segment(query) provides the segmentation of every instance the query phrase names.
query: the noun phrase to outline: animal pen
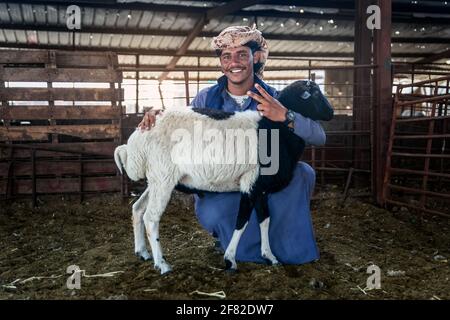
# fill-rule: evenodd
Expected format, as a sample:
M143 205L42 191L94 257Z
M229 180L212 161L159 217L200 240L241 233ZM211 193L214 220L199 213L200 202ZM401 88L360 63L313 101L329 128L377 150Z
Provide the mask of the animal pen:
M19 51L3 50L1 54L2 105L1 152L0 190L4 201L22 197L31 197L34 206L39 195L54 194L77 195L81 201L86 195L121 192L125 196L129 195L130 183L117 176L112 154L115 147L125 141L140 120L142 113L126 113L123 106L122 72L149 70L145 65L141 68L119 65L117 55L112 53L60 51ZM445 66L419 65L394 65L395 76L405 75L405 66L435 79L403 85L397 84L397 94L393 94L394 108L388 146L388 164L381 191L383 203L407 206L425 212L446 215L449 172L444 164L449 155L445 142L449 138L448 109L449 77L438 77L446 72ZM373 109L374 105L373 79L365 83L354 82L356 72L369 74L377 67L372 65L350 65L346 62L325 63L320 61L300 60L305 66L296 67L294 71L305 70L309 80L314 81L318 72L325 74L321 87L336 111L333 121L323 123L327 136L327 144L322 147L309 146L303 158L317 171L317 187L335 183L340 186L345 199L350 193L351 186L367 190L352 195L358 197L375 197L373 164L379 156L373 149L374 131ZM29 83L30 79L47 85L43 88L23 87L20 82ZM198 82L185 80L185 96L178 98L189 100L189 86ZM416 141L408 147L410 139L422 139L422 150ZM419 203L410 197L417 194L421 195ZM267 68L273 72L290 68ZM406 156L408 169L418 166L420 170L405 169ZM391 190L399 191L395 199ZM423 116L417 117L417 111L423 111ZM407 117L403 116L406 109L410 111ZM96 86L87 88L85 83ZM427 203L427 195L433 203ZM135 98L139 102L139 91ZM414 178L405 175L416 174ZM397 186L393 181L401 181ZM399 152L393 152L398 146Z
M113 299L128 298L173 299L209 298L252 299L406 298L449 299L448 275L450 198L450 67L449 29L450 2L436 1L375 0L309 1L205 1L27 0L0 2L0 243L6 247L0 254L0 298L78 298ZM118 172L113 156L116 147L126 143L149 107L164 109L189 105L200 91L215 84L222 73L219 59L209 44L223 29L235 25L253 26L261 31L269 46L269 56L264 71L264 81L279 91L296 80L315 81L334 109L334 118L321 124L327 137L324 146L307 146L301 158L315 170L316 182L309 207L321 258L308 265L288 265L278 268L255 264L244 264L239 274L229 277L221 273L223 261L211 237L192 216L195 208L192 196L175 192L161 227L161 238L168 249L164 253L179 266L172 276L160 277L132 255L130 214L132 203L143 190L145 182L133 182ZM74 262L95 276L83 278L83 290L65 290L65 269ZM382 290L366 290L366 269L370 263L382 269ZM67 29L68 5L78 5L82 17L79 29ZM381 28L367 28L368 8L374 5L379 8Z

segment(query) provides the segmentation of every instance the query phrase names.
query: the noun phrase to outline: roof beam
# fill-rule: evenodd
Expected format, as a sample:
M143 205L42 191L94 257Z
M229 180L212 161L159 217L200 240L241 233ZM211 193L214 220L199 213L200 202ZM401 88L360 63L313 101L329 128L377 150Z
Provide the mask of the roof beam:
M191 50L187 51L183 54L179 54L174 50L157 50L141 49L110 47L77 46L75 50L82 51L89 51L112 52L120 54L127 54L134 55L138 54L145 55L170 56L176 56L180 57L184 56L191 57L216 57L215 53L211 51L195 51ZM312 57L335 58L353 58L353 52L274 52L270 52L270 57ZM4 42L0 42L0 48L12 48L58 50L68 50L67 46L55 45L30 44L22 43L20 44ZM402 52L398 53L393 53L392 56L398 58L419 58L428 57L433 55L429 53Z
M192 6L169 5L165 5L150 3L142 3L138 2L126 3L120 3L113 0L98 1L80 0L71 1L59 0L41 1L43 0L30 0L10 1L0 0L1 4L2 3L26 4L30 5L61 6L77 5L83 8L96 8L118 10L136 10L160 12L173 12L177 13L182 12L192 14L201 15L205 13L205 8Z
M157 29L131 28L120 28L83 26L81 30L77 30L76 33L92 33L118 35L122 34L133 35L139 35L174 36L186 37L190 35L191 31ZM334 36L312 35L293 35L264 33L264 37L268 40L312 41L333 42L354 42L354 36ZM22 24L18 25L6 23L0 23L0 29L9 30L34 31L63 32L73 32L61 25L42 25ZM435 44L450 44L450 38L446 37L418 37L414 38L408 37L394 37L392 43ZM202 31L196 37L205 37L210 38L218 35L216 32L206 31Z
M423 58L419 60L415 61L415 63L423 64L426 63L432 63L436 61L441 59L450 58L450 48L439 53L432 55L428 57Z

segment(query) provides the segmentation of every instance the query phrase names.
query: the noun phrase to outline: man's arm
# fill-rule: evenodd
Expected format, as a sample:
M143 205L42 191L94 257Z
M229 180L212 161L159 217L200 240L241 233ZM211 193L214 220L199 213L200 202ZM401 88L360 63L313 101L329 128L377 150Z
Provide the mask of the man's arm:
M294 133L303 139L306 143L317 146L323 146L326 141L326 136L324 131L320 123L305 117L298 113L296 113L294 129Z

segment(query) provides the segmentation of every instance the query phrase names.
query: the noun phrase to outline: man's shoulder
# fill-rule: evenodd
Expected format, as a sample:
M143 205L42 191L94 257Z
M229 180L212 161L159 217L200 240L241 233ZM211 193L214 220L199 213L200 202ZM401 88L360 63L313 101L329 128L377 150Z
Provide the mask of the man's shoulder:
M210 86L200 90L192 101L191 104L192 107L202 108L206 106L206 101L207 95L212 86Z
M206 96L209 91L213 86L210 86L206 87L202 89L198 92L197 96Z

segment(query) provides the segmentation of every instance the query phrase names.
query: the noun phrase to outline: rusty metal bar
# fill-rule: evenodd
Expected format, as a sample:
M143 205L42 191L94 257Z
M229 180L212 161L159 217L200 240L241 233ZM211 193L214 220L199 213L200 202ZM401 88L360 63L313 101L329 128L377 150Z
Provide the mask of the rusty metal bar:
M349 168L342 168L324 167L316 167L315 170L331 171L340 172L347 172L351 169ZM353 167L353 172L356 173L371 173L371 171L370 170L360 169L354 169Z
M184 71L185 90L186 101L186 105L189 105L190 103L189 85L189 73L188 71Z
M441 77L437 78L434 78L430 80L426 80L417 82L413 84L412 83L408 84L399 84L399 88L403 89L404 88L412 86L412 85L417 86L421 86L422 84L426 84L430 83L439 82L443 81L448 80L448 75L446 76Z
M374 78L374 96L376 100L373 112L373 150L372 154L373 162L372 168L373 168L372 190L374 193L374 198L377 203L383 205L383 178L386 167L386 160L387 150L386 141L389 141L389 124L391 123L392 93L392 65L391 61L392 5L392 0L377 0L376 3L380 8L381 28L374 30L374 40L373 44L374 52L374 62L379 67L375 69Z
M345 130L341 130L343 131L327 131L326 134L329 135L367 135L371 134L371 131L369 130L360 131L350 130L351 131Z
M346 200L348 196L348 192L350 185L352 177L354 170L354 168L350 168L348 172L347 180L346 183L344 191L342 203L344 203Z
M426 98L409 101L400 102L399 101L398 106L412 105L420 103L429 102L433 102L448 99L450 99L450 95L438 95L440 96L435 96L431 98Z
M428 158L425 158L424 167L425 174L423 175L422 190L426 192L428 180L428 175L430 163L430 157L426 157ZM435 123L434 119L429 122L428 133L428 135L432 135L434 131ZM431 152L432 142L432 138L428 137L430 138L427 139L426 154L430 154ZM436 103L435 101L432 105L431 116L433 118L435 117L436 109ZM421 206L424 206L425 204L426 199L426 195L422 193L420 200ZM438 88L435 88L434 94L437 95L438 93ZM436 84L437 86L437 81Z
M370 87L371 79L371 67L367 68L355 68L353 74L353 131L358 132L365 131L370 132L370 124L371 114L367 109L366 93L372 91L367 89L366 84ZM354 65L371 65L372 50L371 35L372 31L362 26L366 24L367 14L366 12L369 5L371 5L372 0L359 0L355 2L355 21L354 28L355 32L354 53ZM363 168L365 164L365 153L360 149L353 149L353 156L354 162L352 166L355 168ZM365 139L360 135L352 135L352 146L360 145ZM370 93L367 98L371 98Z
M32 175L32 205L34 209L37 205L37 199L36 180L36 150L34 149L30 149L31 153L31 157Z
M433 134L429 135L396 135L392 138L397 139L419 139L438 138L450 138L450 134Z
M326 166L325 155L325 148L323 148L320 150L321 156L321 167L325 167ZM325 171L322 170L321 173L321 183L324 184L325 182Z
M90 152L77 151L63 150L57 148L47 147L42 147L34 145L16 145L18 144L12 145L8 144L0 143L0 147L5 148L27 149L33 149L39 151L49 151L62 153L75 154L79 154L89 156L96 156L105 157L105 154L96 153Z
M82 155L79 155L79 191L80 195L79 202L82 203L83 201L83 175L84 171L83 161Z
M450 159L450 154L426 154L410 153L392 152L392 156L414 157L423 158L446 158Z
M428 195L437 197L441 197L450 199L450 194L448 193L441 193L429 191L428 190L418 189L405 187L391 184L389 184L389 187L393 189L396 189L413 193Z
M7 176L6 195L6 199L10 199L13 198L14 190L14 179L13 175L14 169L14 163L15 161L14 156L14 152L15 150L14 145L6 145L11 148L11 160L9 164L7 172Z
M410 169L394 168L390 168L391 172L393 172L409 174L424 175L425 173L425 171L415 170ZM433 172L428 172L428 175L433 176L439 177L448 178L450 179L450 174L441 173Z
M416 117L418 118L413 118L403 119L401 118L396 120L397 124L398 123L415 122L428 121L432 120L431 119L427 117ZM442 116L434 117L433 121L434 120L443 120L450 119L450 115L446 116Z
M398 201L393 200L391 199L387 199L386 202L392 204L406 207L427 213L441 216L446 218L450 218L450 214L443 213L439 211L427 209L428 208L419 207L406 203Z

